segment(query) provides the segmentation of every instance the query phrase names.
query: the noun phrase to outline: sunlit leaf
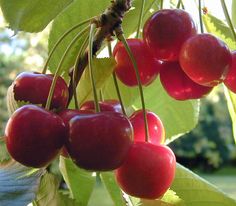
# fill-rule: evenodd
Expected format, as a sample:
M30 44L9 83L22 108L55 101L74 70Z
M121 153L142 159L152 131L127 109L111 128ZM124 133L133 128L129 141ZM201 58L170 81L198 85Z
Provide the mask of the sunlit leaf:
M43 30L49 23L74 0L47 0L49 1L35 0L0 0L0 3L3 14L11 29L15 31L19 31L20 30L30 32L38 32Z
M232 4L231 9L232 9L231 13L232 15L231 14L232 18L232 21L235 28L236 28L236 0L232 0Z

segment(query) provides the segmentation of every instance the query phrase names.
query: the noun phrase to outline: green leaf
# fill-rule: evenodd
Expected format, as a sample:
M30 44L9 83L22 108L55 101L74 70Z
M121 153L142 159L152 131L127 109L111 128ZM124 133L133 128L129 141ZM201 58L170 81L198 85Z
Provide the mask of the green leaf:
M0 200L1 206L13 206L26 205L28 204L34 199L40 183L40 179L43 174L45 170L43 169L38 170L26 167L14 161L11 161L6 164L1 164L0 167Z
M198 121L199 109L199 101L197 100L179 101L175 100L168 95L163 88L160 82L159 78L149 86L144 88L145 104L146 108L156 113L161 119L164 125L166 132L166 138L172 140L178 135L185 133L193 129L196 125ZM137 98L134 103L134 107L141 108L140 98Z
M178 197L174 191L170 190L168 190L161 199L154 200L150 200L142 199L140 203L141 203L140 206L185 206L185 204L183 200Z
M174 181L171 187L171 189L175 191L178 196L185 201L186 206L204 206L202 205L211 206L235 206L236 204L236 200L233 199L229 197L214 186L189 170L181 165L177 164L176 173Z
M61 156L60 159L60 164L59 166L65 181L69 188L72 194L72 196L76 201L77 202L83 206L87 205L88 202L93 190L95 182L95 177L91 175L93 174L91 173L81 169L74 164L71 159L68 159Z
M215 35L227 44L231 50L235 50L236 49L236 45L230 28L221 20L209 14L205 15L203 15L203 18L204 24L206 28L207 32L211 33Z
M49 44L49 51L50 51L59 38L69 29L73 26L85 20L98 15L101 14L110 3L110 0L97 0L95 5L94 0L76 0L61 13L54 21L50 32L48 46ZM57 66L64 52L69 44L75 36L85 26L82 26L77 30L73 32L66 38L62 42L58 47L49 64L50 71L55 72ZM63 68L62 71L65 77L69 77L67 76L69 69L73 66L80 47L85 38L83 37L76 43L68 54L68 57L63 64Z
M236 28L236 0L232 0L232 4L231 9L232 9L231 13L232 15L231 14L232 18L232 21L235 28Z
M49 23L74 0L47 0L49 1L35 0L0 0L1 9L6 20L9 24L10 28L14 30L15 32L20 30L30 32L38 32L43 30Z
M117 184L115 180L114 173L115 172L103 172L102 174L101 172L101 177L104 184L114 203L114 206L125 206L125 202L123 197L122 194L121 190Z
M94 58L93 62L92 63L93 65L94 77L97 91L103 87L107 80L111 75L113 71L114 65L115 67L115 62L114 58ZM87 100L92 99L93 99L93 91L91 85L91 81L88 68L87 66L84 72L78 85L78 89L77 92L79 101L82 103Z
M7 150L5 142L5 137L0 137L0 164L8 162L11 158Z
M234 94L234 93L227 89L227 87L224 87L225 97L226 95L228 109L231 117L232 122L233 136L234 134L235 144L236 142L236 94Z
M34 203L38 206L79 206L78 204L67 195L65 195L58 191L59 186L59 182L57 178L53 175L49 173L45 173L41 179L40 186L38 190L36 198L34 201Z

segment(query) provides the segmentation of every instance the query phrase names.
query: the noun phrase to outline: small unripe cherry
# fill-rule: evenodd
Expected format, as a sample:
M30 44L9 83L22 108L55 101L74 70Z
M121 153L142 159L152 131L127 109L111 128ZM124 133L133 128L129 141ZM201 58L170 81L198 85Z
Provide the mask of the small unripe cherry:
M165 137L165 130L161 120L160 119L156 114L150 111L146 110L147 121L148 125L148 131L149 137L148 141L151 143L155 144L159 144L164 143ZM145 140L145 124L144 119L143 110L136 110L129 118L131 123L133 127L134 133L134 140L135 142L138 141L144 142Z
M198 99L203 97L209 93L210 93L213 88L214 87L209 87L201 85L198 84L191 80L183 71L179 64L179 62L165 62L162 64L162 68L160 72L160 77L161 83L167 93L173 98L177 100L181 100Z

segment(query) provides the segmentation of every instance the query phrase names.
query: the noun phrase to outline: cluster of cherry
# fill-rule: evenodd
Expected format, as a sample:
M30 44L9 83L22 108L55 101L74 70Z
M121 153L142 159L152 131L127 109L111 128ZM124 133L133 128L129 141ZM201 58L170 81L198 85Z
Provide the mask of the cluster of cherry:
M209 93L213 87L222 82L232 91L236 93L236 52L231 53L227 46L221 40L210 34L197 34L197 30L194 21L188 13L182 10L176 9L164 9L155 13L145 24L143 30L143 40L139 39L129 39L128 43L135 58L140 75L142 84L146 86L153 82L159 73L161 82L164 88L169 95L175 99L179 100L198 99ZM116 73L120 80L125 84L129 86L136 86L137 82L131 61L123 45L119 42L114 49L114 55L117 62Z

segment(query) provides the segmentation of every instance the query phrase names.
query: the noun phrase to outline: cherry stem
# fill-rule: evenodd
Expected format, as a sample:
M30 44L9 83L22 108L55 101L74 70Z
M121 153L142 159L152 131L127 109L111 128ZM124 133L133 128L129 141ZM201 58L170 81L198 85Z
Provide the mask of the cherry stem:
M116 75L114 71L113 70L112 77L113 75L113 80L115 87L118 98L121 105L122 113L127 116L126 113L125 109L121 95L121 94L118 83ZM108 42L108 49L109 57L112 57L112 51L111 44L112 43Z
M98 96L97 94L95 81L94 76L92 60L93 56L93 44L94 36L96 28L96 24L92 23L90 27L89 42L88 59L88 65L89 71L91 82L93 93L95 106L95 110L96 112L100 112L100 108L98 100Z
M144 120L145 126L145 140L147 143L149 138L148 125L146 111L145 106L144 95L142 86L139 72L137 64L133 54L123 34L124 33L119 30L116 30L116 34L118 39L122 42L132 62L135 72L138 84L139 91L141 100L142 107Z
M142 24L143 16L145 4L145 0L142 0L142 4L141 9L139 15L138 25L137 29L136 38L139 38L141 26Z
M89 19L88 19L72 27L63 34L54 45L51 51L50 52L47 60L42 71L42 74L45 74L47 70L48 65L51 58L58 46L70 33L79 27L85 24L90 22L90 21L95 18L91 18Z
M198 0L198 5L199 9L198 7L199 14L200 28L201 33L204 33L204 30L202 16L202 8L201 1L203 0Z
M229 15L229 14L226 4L224 0L221 0L221 3L225 17L229 27L230 27L231 31L235 41L236 41L236 32L235 32L233 24Z
M78 53L78 55L75 62L74 66L73 79L72 77L73 85L73 93L75 104L75 108L78 109L79 109L79 105L76 92L76 88L77 86L76 81L76 77L79 63L83 53L86 48L86 47L88 43L88 37L89 39L88 35L82 44L80 49Z
M179 0L176 7L177 8L179 9L182 4L182 0Z
M64 61L69 51L77 40L84 34L88 31L89 27L88 25L87 27L86 27L80 32L76 35L70 43L69 45L66 49L59 63L55 73L53 79L50 89L46 104L45 109L49 110L50 108L51 103L57 79L57 77L58 77Z
M163 9L164 0L160 0L160 9Z

